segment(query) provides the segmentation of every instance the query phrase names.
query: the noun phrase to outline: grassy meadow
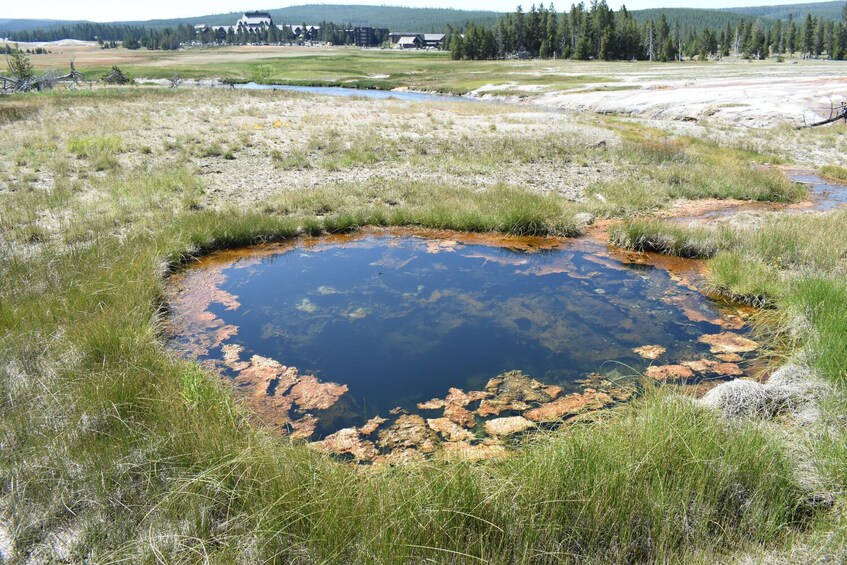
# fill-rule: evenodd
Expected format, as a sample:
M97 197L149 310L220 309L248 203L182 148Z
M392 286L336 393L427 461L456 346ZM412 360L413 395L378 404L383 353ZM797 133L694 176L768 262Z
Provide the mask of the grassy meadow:
M809 561L824 555L836 562L847 555L847 458L844 402L847 314L845 212L769 217L752 227L690 228L660 223L655 217L685 203L706 199L792 204L805 199L806 191L776 168L789 158L762 147L780 138L823 139L834 130L730 134L719 128L688 136L636 120L581 114L553 114L503 105L350 100L341 109L335 100L299 94L138 86L57 91L0 98L0 553L11 562L564 563ZM708 259L709 283L715 292L762 307L758 328L773 350L772 365L789 360L809 366L832 388L813 424L786 417L728 419L663 386L646 386L642 396L596 420L538 434L508 457L485 461L428 461L388 467L350 465L256 426L219 377L169 351L164 341L166 275L213 249L379 225L576 237L586 231L585 215L611 223L610 240L620 246ZM392 55L391 69L380 59L311 58L320 71L290 60L201 62L191 52L122 64L136 76L204 76L250 79L260 65L270 65L266 80L336 80L349 76L405 73L397 85L441 84L454 93L494 79L459 74L439 53L409 60ZM614 74L615 66L594 65L566 80L584 84ZM508 75L542 63L496 62L490 72ZM844 170L834 162L824 173L837 178ZM114 62L84 63L103 70Z
M137 79L171 79L175 72L181 79L223 79L245 82L323 86L343 86L353 88L389 90L395 88L461 94L489 85L506 85L497 92L502 95L528 96L537 91L600 90L614 91L636 89L641 80L697 80L707 76L712 79L725 78L829 76L840 78L838 65L822 60L794 60L790 65L774 61L700 62L690 61L683 65L643 62L606 62L547 60L473 61L452 61L449 52L429 51L401 51L394 49L361 49L349 47L321 48L246 46L183 49L176 51L158 51L115 49L101 50L97 44L85 45L48 46L51 53L32 57L36 70L58 69L65 72L71 59L88 80L100 80L114 64ZM38 45L22 44L24 48Z

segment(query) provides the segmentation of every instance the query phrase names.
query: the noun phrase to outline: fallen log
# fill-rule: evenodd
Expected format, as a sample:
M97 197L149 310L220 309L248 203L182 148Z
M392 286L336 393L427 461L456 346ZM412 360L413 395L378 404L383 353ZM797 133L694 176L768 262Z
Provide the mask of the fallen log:
M55 71L48 71L37 77L32 77L22 80L15 78L0 75L0 92L8 93L19 92L26 92L34 90L40 91L53 88L57 83L64 82L69 82L71 87L75 88L79 83L85 80L84 75L76 70L74 63L71 61L70 66L70 70L69 74L58 76Z
M829 118L810 124L805 124L795 129L802 129L806 127L817 127L836 122L836 121L843 120L847 123L847 103L841 102L840 108L832 107Z

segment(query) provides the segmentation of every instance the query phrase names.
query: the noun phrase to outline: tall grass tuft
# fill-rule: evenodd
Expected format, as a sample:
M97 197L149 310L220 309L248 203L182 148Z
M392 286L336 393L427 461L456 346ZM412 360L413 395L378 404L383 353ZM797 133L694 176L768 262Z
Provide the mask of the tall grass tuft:
M554 197L544 196L522 188L498 184L484 191L470 192L462 188L441 184L417 182L404 183L377 180L367 187L357 184L343 184L280 194L270 201L269 210L286 216L317 232L325 227L327 231L343 231L366 225L393 226L410 226L480 232L499 232L523 235L554 235L569 236L578 235L581 229L574 217L580 210L579 206Z
M689 258L711 258L723 247L727 245L728 234L718 234L714 230L706 228L684 228L658 221L642 220L635 220L626 222L613 228L610 234L610 242L618 246L643 251L655 252Z
M820 168L820 173L824 176L838 181L847 182L847 168L839 165L825 165Z

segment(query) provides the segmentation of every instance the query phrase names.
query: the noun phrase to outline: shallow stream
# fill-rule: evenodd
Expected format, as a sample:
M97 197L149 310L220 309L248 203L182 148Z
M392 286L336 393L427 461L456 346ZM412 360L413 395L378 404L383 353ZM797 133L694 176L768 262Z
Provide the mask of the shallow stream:
M339 87L335 86L329 87L262 84L251 82L233 85L236 89L253 90L275 90L297 92L343 97L356 97L381 100L388 99L422 102L475 102L475 99L467 97L410 91L394 90L362 89Z

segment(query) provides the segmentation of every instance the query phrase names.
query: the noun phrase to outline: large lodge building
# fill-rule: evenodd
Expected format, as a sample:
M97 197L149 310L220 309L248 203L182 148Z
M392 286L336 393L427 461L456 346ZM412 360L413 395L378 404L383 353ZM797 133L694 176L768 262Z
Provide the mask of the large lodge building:
M403 49L436 49L442 47L444 34L400 33L389 33L389 29L359 26L354 28L344 30L346 34L350 44L360 47L378 47L388 41L391 47ZM225 39L229 30L260 31L275 25L269 12L254 11L243 13L242 17L232 26L209 26L205 24L194 25L196 32L203 33L214 29L216 37L220 40ZM320 26L312 25L296 25L286 24L275 26L281 31L285 31L289 37L294 37L296 41L307 42L315 42L320 40Z

